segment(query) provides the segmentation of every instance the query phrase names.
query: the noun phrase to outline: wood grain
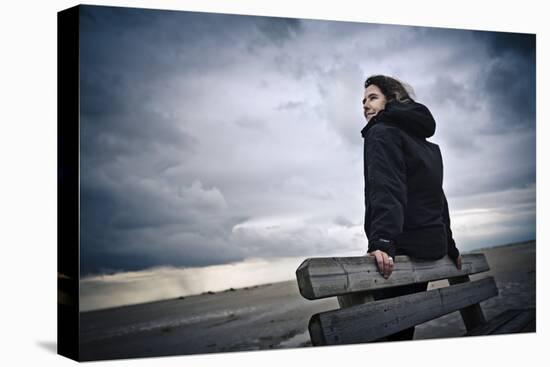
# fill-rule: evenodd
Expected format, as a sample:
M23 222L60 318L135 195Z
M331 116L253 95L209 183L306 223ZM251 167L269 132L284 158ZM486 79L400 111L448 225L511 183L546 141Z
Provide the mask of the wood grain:
M376 301L313 315L308 326L313 345L325 345L359 343L372 341L441 316L487 299L497 294L497 288L493 278L489 277L480 280L384 300Z
M431 260L427 261L413 260L406 256L397 256L394 261L395 265L393 273L388 279L384 279L379 273L374 258L369 256L351 257L311 258L304 261L295 272L301 296L311 300L340 295L408 284L445 279L488 271L489 267L484 254L465 254L462 261L462 270L458 270L452 260L446 256L439 260Z

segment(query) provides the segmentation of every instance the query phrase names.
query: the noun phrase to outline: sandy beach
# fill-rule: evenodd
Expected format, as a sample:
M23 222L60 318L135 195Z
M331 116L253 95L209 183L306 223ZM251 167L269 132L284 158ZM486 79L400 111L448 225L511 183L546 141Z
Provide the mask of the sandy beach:
M284 282L204 294L176 299L81 313L81 330L80 351L82 360L96 360L222 352L304 347L311 347L307 325L310 317L315 313L338 308L337 300L333 298L323 300L311 301L301 298L295 280ZM513 308L536 308L536 245L534 241L473 251L485 253L492 271L472 276L474 280L490 275L494 276L499 290L499 295L481 303L486 318L490 319L502 311ZM458 311L417 326L415 336L416 340L459 336L466 332ZM447 280L430 283L429 289L448 286Z

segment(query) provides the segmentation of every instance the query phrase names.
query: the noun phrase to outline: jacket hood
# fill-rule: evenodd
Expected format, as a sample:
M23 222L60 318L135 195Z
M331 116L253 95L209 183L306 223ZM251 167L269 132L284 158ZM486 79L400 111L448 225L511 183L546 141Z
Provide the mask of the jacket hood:
M428 108L422 104L413 101L404 103L395 101L391 101L386 104L385 109L381 111L368 122L361 132L362 136L365 137L368 130L377 123L384 122L396 125L403 130L422 138L427 138L434 135L436 126L434 118Z

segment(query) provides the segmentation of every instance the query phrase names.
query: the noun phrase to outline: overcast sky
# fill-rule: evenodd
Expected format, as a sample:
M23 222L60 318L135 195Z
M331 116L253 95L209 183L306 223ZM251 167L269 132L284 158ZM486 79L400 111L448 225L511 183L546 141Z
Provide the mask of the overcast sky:
M437 122L436 134L428 140L440 145L445 165L444 188L450 205L452 228L460 251L535 238L535 36L531 35L358 23L84 6L81 13L81 274L86 275L135 271L157 267L196 267L244 262L252 258L269 259L316 256L362 255L368 246L362 223L364 212L361 129L365 126L361 105L364 79L369 75L381 73L397 77L414 87L417 101L429 106Z

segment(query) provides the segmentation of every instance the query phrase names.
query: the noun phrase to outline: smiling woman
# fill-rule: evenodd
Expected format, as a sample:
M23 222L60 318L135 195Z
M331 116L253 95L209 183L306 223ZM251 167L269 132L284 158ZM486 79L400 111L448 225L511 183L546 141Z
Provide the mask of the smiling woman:
M364 228L369 241L368 255L375 256L380 273L386 278L390 276L394 268L393 258L397 255L407 255L413 258L435 260L449 255L459 269L461 268L461 257L453 240L446 197L443 191L443 163L438 145L427 141L435 132L435 121L430 112L425 106L414 101L400 81L380 74L368 78L365 82L365 92L363 102L364 115L368 122L362 132L364 139L365 215ZM398 296L426 290L428 282L391 288L374 294L375 299ZM403 340L412 339L414 334L414 326L395 334L388 336L388 340Z
M376 75L368 78L365 83L365 92L362 102L364 110L364 115L367 120L368 121L382 110L383 110L388 100L392 101L393 100L404 103L413 101L410 95L414 96L412 88L403 82L393 78L382 75Z

